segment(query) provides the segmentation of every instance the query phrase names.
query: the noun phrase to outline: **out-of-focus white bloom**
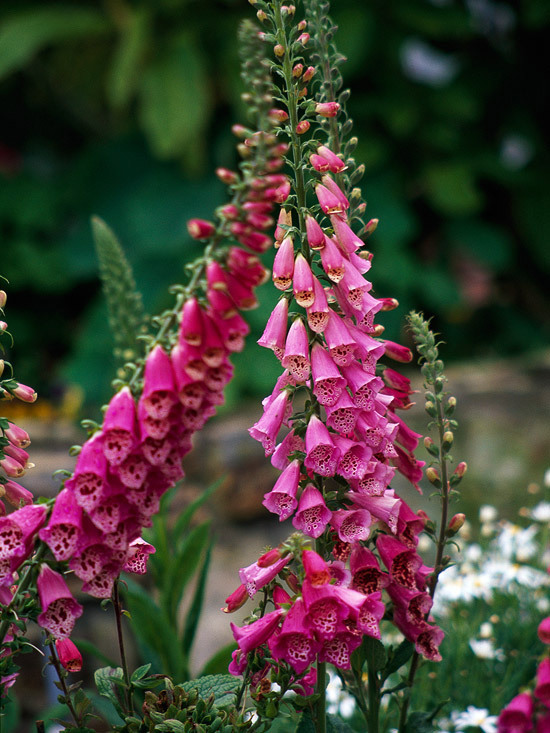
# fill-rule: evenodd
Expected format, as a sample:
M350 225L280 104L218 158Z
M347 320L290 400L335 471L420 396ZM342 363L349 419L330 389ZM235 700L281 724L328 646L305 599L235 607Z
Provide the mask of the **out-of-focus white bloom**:
M532 558L537 552L537 545L533 540L539 528L535 525L523 529L519 526L509 522L503 522L497 540L497 545L500 552L503 557L509 560L516 558L523 561Z
M498 513L496 507L487 504L481 506L479 510L479 519L481 523L488 523L493 522L498 518Z
M469 645L476 657L480 659L496 659L499 661L504 661L506 657L502 649L495 649L493 642L489 639L483 639L479 640L471 639Z
M342 689L342 681L336 674L330 673L330 681L326 688L327 710L330 714L338 714L344 718L350 718L354 712L356 704L354 698Z
M546 471L543 478L543 482L546 487L550 487L550 468L546 470Z
M545 596L544 596L539 599L538 599L536 603L536 607L538 611L544 614L549 612L550 610L550 600Z
M478 544L474 544L468 545L464 553L464 559L474 563L480 560L483 554L482 548Z
M417 548L419 553L422 554L429 550L433 547L433 543L431 539L425 534L421 534L419 538Z
M483 523L481 526L481 535L484 537L490 537L495 533L496 529L496 525L493 523Z
M497 729L497 716L490 716L488 709L479 709L473 706L468 706L467 711L457 714L453 721L457 730L464 730L470 727L479 727L485 733L496 733Z
M482 638L489 638L492 636L493 630L493 625L489 622L485 622L481 624L479 632L479 636Z
M530 513L530 516L533 520L544 523L546 522L550 522L550 502L542 501L533 508Z

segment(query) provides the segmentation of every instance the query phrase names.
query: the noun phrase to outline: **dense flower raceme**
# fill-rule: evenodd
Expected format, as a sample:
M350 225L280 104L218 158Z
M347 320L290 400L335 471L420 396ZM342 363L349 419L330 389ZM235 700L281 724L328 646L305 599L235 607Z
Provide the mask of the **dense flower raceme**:
M162 494L183 476L181 461L191 448L193 436L223 402L223 390L232 375L231 354L242 349L249 329L239 311L256 306L255 287L265 280L267 273L256 254L234 245L222 251L216 244L229 237L258 253L273 244L265 229L274 221L269 217L274 205L285 201L289 189L284 175L276 173L286 149L273 137L266 141L262 167L249 167L248 176L220 168L218 176L237 190L233 203L217 210L218 226L202 220L190 220L189 231L197 239L211 239L210 256L206 253L194 282L207 284L203 295L191 287L180 314L178 331L169 349L157 343L150 350L144 362L142 390L137 401L127 385L114 395L107 407L102 427L87 440L80 451L74 472L58 495L48 519L46 506L30 504L0 519L0 584L10 586L20 565L33 552L37 535L50 549L56 562L66 564L83 583L82 591L99 598L109 597L119 572L145 573L148 555L155 549L141 539L142 529L151 525L151 516L157 511ZM38 579L42 610L38 620L55 638L66 639L80 610L60 575L44 564ZM7 483L6 496L16 495L11 481ZM12 429L14 439L23 440L24 436ZM54 583L54 599L47 589ZM18 489L25 502L31 498Z
M311 582L306 560L302 559L306 579L288 600L283 613L272 612L270 625L262 619L243 629L232 628L243 658L251 646L250 638L268 645L274 659L286 661L299 674L317 658L348 669L351 653L365 634L379 638L378 625L388 601L393 604L392 621L428 660L438 660L443 631L427 621L432 601L426 585L432 569L424 565L417 551L417 539L425 523L389 486L397 469L417 487L424 465L413 457L420 436L409 428L395 411L410 406L410 382L405 376L378 363L384 355L403 363L413 358L409 349L378 337L382 329L373 324L376 313L396 306L394 299L375 299L364 275L371 267L371 254L361 255L362 242L347 223L348 200L329 173L341 170L342 160L323 145L311 162L315 170L328 170L315 190L322 211L330 221L331 231L325 231L311 215L305 219L309 252L295 253L291 235L281 236L273 270L274 285L285 293L273 311L259 344L272 349L284 369L271 395L263 401L264 414L249 431L281 473L272 490L265 495L263 504L282 521L290 519L297 530L312 538L328 537L335 560L323 565L322 582ZM295 414L292 402L302 386L307 391L305 411L301 400ZM306 312L288 311L292 298ZM334 481L328 494L322 488L327 477ZM292 224L290 210L279 217ZM261 625L262 633L255 636L251 629ZM243 670L242 660L231 671ZM320 169L319 157L327 163Z

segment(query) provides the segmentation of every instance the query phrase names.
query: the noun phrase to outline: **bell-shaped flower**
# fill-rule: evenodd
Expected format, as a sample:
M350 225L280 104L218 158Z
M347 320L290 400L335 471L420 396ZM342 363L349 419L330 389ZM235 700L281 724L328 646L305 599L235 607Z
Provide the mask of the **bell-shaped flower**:
M82 508L77 502L75 494L69 488L64 488L57 496L47 527L39 530L39 538L49 546L57 561L69 560L74 553L82 528Z
M289 330L286 341L284 354L281 363L284 368L289 370L290 374L299 382L305 381L308 377L310 372L309 349L308 337L305 325L302 319L298 317L293 322Z
M308 324L313 332L317 333L322 333L328 324L330 310L324 288L318 279L313 274L313 282L314 300L312 304L306 308Z
M362 634L351 632L345 625L340 625L335 634L331 639L324 640L321 649L318 654L318 660L321 662L327 662L341 669L350 669L351 665L351 656L353 652L362 643Z
M157 420L166 419L173 405L177 403L177 397L171 359L158 343L147 356L145 364L143 392L140 401L148 415Z
M232 623L230 628L242 654L245 655L252 651L263 644L274 634L286 612L282 609L277 609L266 614L259 619L244 627L238 627Z
M283 660L289 663L297 674L301 674L315 661L316 655L320 648L320 644L314 637L310 626L306 621L306 615L303 600L298 598L291 606L283 622L280 632L268 639L268 644L274 658L278 660Z
M324 334L329 352L335 363L339 366L347 366L352 362L357 345L353 337L343 321L332 309L329 314L329 320L324 330Z
M398 540L390 536L384 534L380 534L377 539L376 545L379 553L384 564L389 571L391 580L405 587L413 590L417 587L415 578L415 574L422 564L422 560L415 551L405 546Z
M352 576L351 588L367 595L380 591L389 584L389 575L381 570L376 556L367 548L357 544L353 548L350 558L350 568Z
M277 435L283 423L289 399L289 394L287 390L282 390L265 411L262 416L253 427L249 428L249 434L256 440L262 443L266 456L271 455L275 449Z
M6 516L0 517L0 574L7 577L11 571L15 570L23 559L29 554L36 534L44 523L47 512L46 505L30 505L22 507Z
M284 353L285 347L288 317L288 298L282 297L278 302L271 314L268 320L264 331L257 343L261 346L272 349L278 359L282 359Z
M197 347L201 345L203 338L203 309L195 297L191 297L186 300L183 306L179 334L179 339L189 345Z
M297 511L292 521L293 526L297 529L310 537L317 538L322 534L331 518L332 513L327 507L321 494L314 486L310 484L304 490L301 495Z
M308 214L305 221L306 227L306 234L308 242L310 248L314 250L322 249L325 245L325 235L322 229L314 217Z
M337 403L330 405L325 405L326 417L327 426L339 433L344 434L349 434L354 430L360 411L347 391L343 391Z
M302 555L302 561L307 581L311 587L316 587L328 584L332 578L331 569L329 565L319 554L312 550L303 550Z
M367 472L372 454L372 450L362 442L351 440L341 435L335 436L335 444L339 449L341 454L337 469L337 473L349 480L360 480Z
M155 547L140 537L132 541L129 546L127 557L122 569L126 572L138 574L145 574L147 570L147 562L149 555L155 553L156 551Z
M329 279L334 283L338 283L343 279L348 263L344 264L344 259L339 249L329 237L325 235L325 245L320 251L322 267Z
M293 278L294 268L294 248L293 241L291 236L286 236L282 241L274 259L272 275L273 282L276 288L283 291L290 287Z
M282 471L287 466L291 459L290 456L296 452L305 453L305 445L304 441L300 436L296 435L293 429L289 431L289 432L277 446L271 458L271 462L274 467Z
M299 252L296 257L294 266L293 289L294 296L298 304L305 308L310 307L314 301L314 286L313 275L310 266L304 256Z
M311 366L313 381L313 392L321 405L333 405L337 402L346 386L346 380L342 375L331 357L323 346L316 342L311 349Z
M283 521L289 518L294 512L298 504L296 497L300 476L300 463L296 458L286 467L277 480L272 490L264 495L263 505L271 512L279 515L279 521Z
M76 618L82 615L83 607L75 600L63 578L60 574L52 570L45 562L41 567L37 581L37 588L40 600L42 611L37 619L38 624L47 630L56 638L65 638L71 635Z
M326 146L323 145L318 147L316 152L318 156L322 157L328 162L331 172L335 173L339 173L345 170L346 166L345 162Z
M102 429L103 437L103 451L108 462L113 465L118 465L130 454L136 443L136 405L128 387L124 387L112 397L106 412Z
M498 717L498 726L499 730L508 731L513 731L513 733L526 733L532 730L532 721L534 702L531 694L527 692L523 692L513 698L500 713Z
M338 462L341 453L335 445L330 433L322 421L316 415L312 415L309 420L306 431L305 441L306 455L304 463L307 468L322 476L334 476Z
M361 541L365 541L370 536L370 527L372 523L372 519L368 510L360 508L361 509L341 509L333 512L331 520L331 525L337 533L339 538L342 542L351 543Z
M354 401L356 406L366 410L374 410L374 398L383 386L383 382L381 378L367 372L357 363L353 363L342 368L342 372L353 395Z
M257 562L239 570L239 576L241 583L245 585L248 595L252 598L256 592L273 580L278 574L291 560L292 556L287 554L272 564L266 567L261 567Z
M56 639L55 642L56 651L61 664L68 672L79 672L82 668L82 655L74 643L68 638L64 638L62 639Z

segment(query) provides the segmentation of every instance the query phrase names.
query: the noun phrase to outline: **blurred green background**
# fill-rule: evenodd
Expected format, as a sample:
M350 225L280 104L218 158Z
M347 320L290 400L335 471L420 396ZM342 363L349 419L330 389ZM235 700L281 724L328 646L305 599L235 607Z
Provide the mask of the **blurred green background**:
M16 339L17 376L55 403L73 383L86 385L86 400L95 404L107 395L112 369L105 308L101 297L89 223L92 213L104 217L123 243L150 312L170 302L165 287L183 276L184 263L199 251L186 234L185 222L190 216L209 217L225 193L213 174L215 167L236 165L231 124L244 119L236 44L238 20L253 13L246 0L115 0L66 2L3 0L0 9L0 271L10 279L7 319ZM372 274L377 295L398 297L402 307L386 317L387 336L398 339L404 314L412 307L434 315L435 327L445 335L447 359L517 355L547 344L550 330L548 150L549 104L545 69L550 68L550 3L546 0L390 0L335 0L331 14L340 28L336 43L350 61L341 69L352 94L349 108L359 140L356 158L367 165L363 186L369 213L382 221L369 245L376 254ZM270 352L258 348L240 361L228 402L269 391L279 368ZM277 294L268 283L261 294L262 307L249 316L258 335Z

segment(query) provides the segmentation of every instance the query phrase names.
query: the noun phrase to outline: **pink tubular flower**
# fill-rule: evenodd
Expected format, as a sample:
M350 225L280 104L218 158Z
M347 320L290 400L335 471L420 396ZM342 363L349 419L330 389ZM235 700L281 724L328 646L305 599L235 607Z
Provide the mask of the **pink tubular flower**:
M346 208L341 200L325 186L319 183L315 188L315 192L321 208L325 214L336 214L341 216L345 215Z
M136 406L129 387L125 387L113 396L106 411L102 431L104 436L103 449L105 456L110 464L119 464L130 454L136 442Z
M312 250L322 249L325 245L325 235L319 224L317 222L314 217L308 214L306 217L306 234L309 246Z
M292 521L294 527L310 537L317 538L322 534L331 517L332 513L327 507L321 494L314 486L310 484L304 489L299 502L298 509Z
M498 731L509 731L515 733L526 733L532 730L533 699L530 693L521 693L512 699L508 704L501 712L498 717Z
M539 624L537 633L540 640L545 644L550 644L550 616L542 620Z
M292 428L287 434L276 448L272 456L271 461L272 465L282 471L287 466L290 461L289 455L297 451L301 452L305 452L305 444L302 438L296 434Z
M296 497L300 475L300 463L296 458L286 467L277 480L272 490L264 495L263 505L271 512L279 515L279 521L283 521L289 518L294 512L298 504Z
M70 489L64 488L57 496L48 526L39 531L39 538L49 546L57 561L68 560L73 555L82 529L82 508L77 502L75 495Z
M68 638L59 638L55 640L55 645L59 661L66 670L70 672L79 672L82 668L82 656L75 644Z
M238 587L225 601L227 605L221 609L224 613L231 613L241 608L249 597L245 585L241 583Z
M140 536L131 542L128 549L128 554L122 569L126 572L138 574L145 574L147 570L147 564L148 556L156 552L155 547L141 538Z
M546 658L540 662L537 671L537 684L534 691L534 695L547 707L550 707L550 659Z
M295 260L294 270L293 289L294 295L297 303L303 307L310 307L314 302L314 294L313 275L310 267L304 256L299 252Z
M328 162L331 172L335 173L339 173L343 171L346 167L345 162L326 146L320 146L317 150L317 155L322 157Z
M249 428L249 434L256 440L262 443L266 456L271 455L275 449L276 438L284 420L289 398L289 394L287 390L282 390L278 396L273 400L262 416L253 427Z
M62 639L71 635L76 618L80 617L83 611L82 606L76 602L61 575L50 568L45 562L41 567L37 581L37 585L42 611L37 620L38 624L47 630L56 638Z
M294 247L292 237L286 236L282 241L274 259L272 279L276 288L284 291L291 285L294 271Z
M302 562L308 583L312 587L316 587L328 584L332 577L329 565L326 562L319 554L311 550L303 550L302 555Z
M339 249L329 237L325 235L325 246L320 250L321 262L324 270L329 279L335 283L339 283L344 276L348 263L344 264L344 259Z
M263 334L257 343L261 346L272 349L278 359L282 359L284 353L285 347L288 317L288 301L286 297L282 297L278 302L271 314L268 320Z
M284 619L280 633L271 637L268 642L271 651L275 659L287 661L297 674L301 674L314 662L316 655L320 648L320 644L312 635L310 626L305 622L305 608L302 599L298 598L293 604Z
M331 216L331 223L333 227L336 240L344 253L350 254L355 252L360 248L364 246L364 242L355 234L349 225L338 216ZM370 268L370 263L368 263L367 270Z
M180 340L184 341L192 346L200 346L202 342L203 332L203 311L196 298L193 297L186 300L183 307L179 336Z
M340 626L333 638L324 641L318 656L319 661L324 662L328 662L341 669L350 669L351 665L351 653L361 644L362 640L361 634L355 633L348 630L346 626Z
M311 357L311 365L313 381L313 392L321 405L335 405L346 386L346 381L325 349L320 344L316 343L312 346Z
M32 504L33 500L33 494L28 490L14 481L8 480L3 486L5 493L5 498L10 504L16 508L20 508L22 504L27 505Z
M319 172L326 172L331 170L328 160L325 158L316 154L312 154L309 158L310 163L315 170Z
M365 540L369 537L372 520L370 513L365 509L355 509L351 510L341 509L332 513L331 524L337 533L340 540L347 543L351 543Z
M322 421L316 415L312 415L309 420L306 431L305 441L306 455L304 463L307 468L323 476L334 476L340 455L340 451L335 445L330 433Z
M385 350L385 354L390 358L401 363L407 363L412 361L413 356L411 350L404 346L388 340L383 340Z
M329 315L329 319L326 327L324 333L328 349L331 357L338 366L347 366L352 362L357 345L343 321L335 312L331 310Z
M247 626L239 627L232 623L231 626L232 632L242 654L245 655L267 641L272 635L280 624L281 620L285 613L284 609L276 609L257 620Z
M15 570L23 559L30 553L35 535L44 523L47 512L46 505L31 505L23 507L6 516L0 517L0 576L8 576L10 571Z
M20 448L27 448L31 442L30 438L27 432L14 423L10 422L8 428L4 432L5 437L14 445Z
M143 393L140 401L148 415L157 420L162 420L167 417L173 405L177 403L174 378L170 357L164 351L161 346L157 344L147 356L145 367Z
M29 403L35 402L37 398L37 394L32 387L22 384L18 384L16 388L12 390L10 390L13 395L22 401Z
M285 555L272 564L266 567L259 566L257 562L239 570L239 576L241 583L245 585L248 595L252 598L256 592L273 580L278 574L292 559L292 555Z
M350 556L350 568L352 575L352 579L351 588L367 595L380 591L387 586L389 582L388 574L381 571L377 560L374 554L365 547L359 545L355 545Z
M422 564L422 561L415 551L405 546L398 540L390 536L381 534L377 540L377 548L384 564L388 569L390 574L390 578L397 583L407 588L416 589L416 585L415 574Z
M320 333L324 331L328 323L329 317L331 311L328 305L327 299L324 288L317 278L313 275L314 301L307 309L307 318L309 327L316 333Z
M309 347L307 332L302 318L296 318L293 322L288 333L285 345L285 351L281 363L284 368L288 369L291 375L299 382L305 381L308 377L310 372Z

